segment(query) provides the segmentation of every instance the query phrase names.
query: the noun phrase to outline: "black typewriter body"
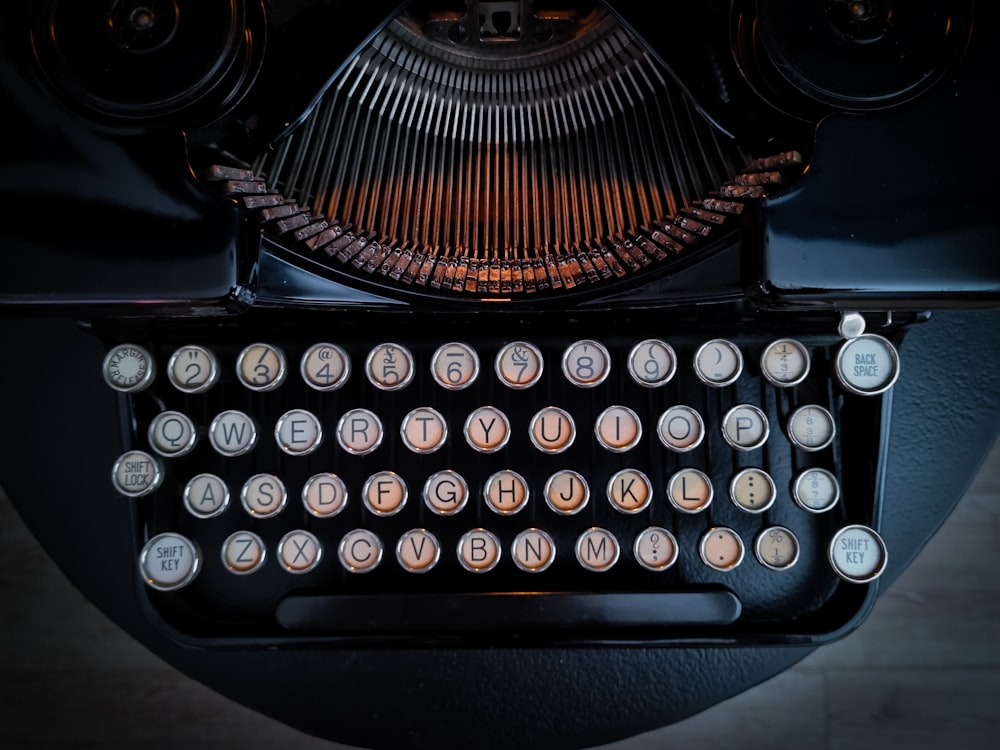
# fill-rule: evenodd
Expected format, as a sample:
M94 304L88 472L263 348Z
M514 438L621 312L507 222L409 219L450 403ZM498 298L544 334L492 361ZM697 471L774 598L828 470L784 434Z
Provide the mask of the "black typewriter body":
M670 2L654 13L637 2L416 2L357 8L349 21L333 2L36 2L6 12L0 82L12 147L3 158L0 319L7 351L32 351L36 366L4 372L5 409L26 439L4 453L1 482L38 537L83 591L131 633L180 668L238 700L321 737L373 746L436 746L443 735L426 700L410 714L411 731L371 727L363 706L349 727L288 687L299 669L325 685L343 674L378 685L403 664L436 685L453 684L465 670L496 670L498 691L517 682L522 658L568 676L650 659L635 679L655 681L659 664L706 688L662 708L651 697L597 729L567 734L508 726L496 738L571 746L619 738L690 714L860 626L879 594L945 517L957 496L898 489L909 462L949 434L960 375L976 371L977 406L951 447L956 473L984 451L997 430L995 312L1000 303L1000 236L992 190L997 164L988 109L997 10L983 2ZM45 385L60 422L55 470L34 405L15 395L23 380ZM264 699L232 674L262 669L282 698ZM719 658L739 661L739 680L700 673ZM71 476L72 493L39 480L54 470ZM82 537L102 549L86 560L70 549Z

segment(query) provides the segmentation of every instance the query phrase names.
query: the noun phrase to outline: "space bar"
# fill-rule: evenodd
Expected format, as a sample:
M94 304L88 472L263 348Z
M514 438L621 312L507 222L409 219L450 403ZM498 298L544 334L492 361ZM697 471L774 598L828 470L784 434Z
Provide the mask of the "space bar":
M357 631L459 631L525 628L655 627L697 625L724 625L734 622L741 614L741 602L733 592L724 589L694 591L634 593L586 593L564 592L527 593L462 593L338 595L290 594L279 603L276 614L279 624L288 630Z

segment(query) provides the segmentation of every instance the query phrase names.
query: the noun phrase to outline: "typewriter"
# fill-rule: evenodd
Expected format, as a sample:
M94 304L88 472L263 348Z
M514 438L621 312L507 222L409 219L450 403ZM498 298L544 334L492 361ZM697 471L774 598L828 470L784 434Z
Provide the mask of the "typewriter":
M317 649L647 646L728 647L815 646L843 636L864 621L893 550L881 533L894 386L927 365L907 362L907 338L942 310L1000 308L1000 232L991 195L996 163L983 91L990 91L997 11L984 2L735 0L650 5L626 0L418 0L351 8L323 0L35 0L4 11L2 107L14 147L4 158L0 319L70 320L86 354L63 361L63 388L80 379L110 408L77 435L103 434L95 477L59 502L98 504L122 532L122 584L153 631L196 651ZM2 480L16 487L17 447Z

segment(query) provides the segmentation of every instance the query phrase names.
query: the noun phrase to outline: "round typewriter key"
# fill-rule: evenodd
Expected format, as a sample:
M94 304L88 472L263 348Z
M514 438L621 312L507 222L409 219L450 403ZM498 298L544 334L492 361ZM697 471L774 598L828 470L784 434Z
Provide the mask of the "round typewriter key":
M784 570L790 568L797 562L799 555L799 545L796 536L789 529L779 526L773 526L762 531L757 537L754 548L756 557L761 564L773 570Z
M756 449L765 443L769 435L769 425L765 414L758 407L748 404L740 404L729 410L723 419L722 432L724 438L734 449L746 451Z
M501 548L498 538L491 532L482 528L477 528L466 532L460 539L457 546L457 555L460 563L466 570L476 573L490 572L498 563L501 556Z
M194 477L187 482L183 491L183 503L188 512L198 518L206 519L220 515L228 507L230 500L230 494L227 484L215 474L203 473Z
M522 341L517 341L505 345L498 354L495 361L495 370L498 377L504 385L514 389L524 389L533 385L540 379L543 369L543 359L540 351L532 344Z
M236 410L227 410L217 415L212 421L208 429L209 440L213 448L221 455L231 457L242 455L250 451L257 442L257 430L254 420L243 412Z
M413 356L407 348L394 343L384 343L372 349L367 357L365 365L365 372L370 382L379 389L387 391L393 391L402 389L410 383L414 375L414 363Z
M441 547L435 535L425 529L418 528L405 532L398 540L395 551L398 563L408 572L419 573L427 572L436 565L440 557Z
M743 360L742 355L738 347L730 341L723 339L714 339L705 343L697 350L694 360L694 370L699 379L707 385L715 387L723 387L736 382L743 369Z
M516 536L511 545L511 555L518 568L526 572L533 573L541 572L549 567L555 558L555 544L551 536L545 531L535 528L530 528L522 531Z
M204 347L195 345L186 345L175 350L168 361L167 372L169 380L176 389L188 394L201 393L207 391L218 381L219 375L218 360L212 352Z
M841 529L834 535L829 548L829 560L835 572L844 580L855 583L865 583L876 580L884 571L887 561L887 550L881 537L871 528L861 525L851 525Z
M376 534L366 529L359 528L348 532L342 539L338 546L338 557L343 567L351 573L368 573L380 564L384 551L382 541Z
M838 501L840 493L838 481L832 473L824 469L818 468L811 468L800 473L793 482L792 495L795 502L804 510L814 513L824 512L834 507Z
M309 411L302 409L293 409L286 412L277 420L274 431L275 439L280 449L288 455L305 455L313 452L321 445L323 438L322 426L318 418Z
M301 494L303 503L307 511L314 516L320 518L331 517L340 513L346 505L348 498L348 491L346 485L340 477L332 473L320 473L312 476L305 482Z
M372 475L366 480L362 492L362 498L365 505L372 513L378 516L389 516L398 513L406 504L408 497L408 488L404 481L396 473L389 471L381 471Z
M648 507L652 497L652 486L647 476L641 471L634 469L625 469L617 472L609 479L606 489L607 496L613 507L620 512L627 514L633 514L638 513Z
M501 515L511 515L520 511L526 506L529 498L529 490L526 480L519 474L511 470L502 470L491 475L487 480L484 486L483 495L488 507L495 512Z
M668 499L674 507L685 513L697 513L703 511L712 502L714 491L710 480L706 474L694 468L684 468L672 475L668 481L667 490Z
M608 570L616 564L620 555L620 549L617 539L611 532L599 527L591 527L583 532L578 538L575 545L575 555L580 565L586 569L595 572L603 572Z
M480 368L479 358L475 350L470 346L463 343L453 342L441 346L437 349L432 358L431 367L432 374L436 382L443 387L450 390L458 390L466 388L474 382L478 376Z
M241 502L245 510L251 515L258 518L270 518L280 513L284 508L287 502L287 494L284 483L277 476L267 473L259 473L249 478L244 484L241 490Z
M289 573L299 574L309 572L317 566L322 558L323 548L316 536L309 532L301 529L297 529L287 533L282 537L277 546L277 556L280 563Z
M649 527L640 532L635 541L633 548L633 552L636 559L642 567L657 572L668 568L674 564L678 557L678 548L675 537L667 529L660 527Z
M346 451L354 455L366 455L377 449L383 440L383 428L378 416L366 409L354 409L345 413L338 422L336 432L339 444Z
M775 341L768 345L764 350L761 357L760 364L762 374L769 382L779 387L788 387L801 383L807 376L810 365L810 356L805 346L795 339L783 338Z
M595 424L595 435L602 446L613 452L625 452L634 447L639 441L642 435L642 424L637 414L628 407L616 405L607 408L598 417Z
M257 571L263 564L266 557L266 549L262 540L257 534L246 531L241 531L231 534L223 543L221 553L222 564L230 572L237 575L245 575Z
M787 424L787 433L790 441L799 448L806 451L818 451L828 446L832 442L835 432L835 425L834 420L830 412L821 406L813 405L808 405L798 408L789 418Z
M339 346L329 343L318 343L311 346L303 355L300 361L300 373L304 381L312 388L319 391L332 391L341 387L347 380L350 374L351 368L349 355Z
M589 486L583 476L572 470L561 470L552 475L546 482L543 492L547 505L556 513L562 515L571 515L577 513L588 503L590 494Z
M413 452L424 454L436 451L444 444L447 438L447 423L444 417L436 410L428 407L420 407L409 412L403 419L400 430L401 436L406 446Z
M740 509L750 513L759 513L770 508L776 497L776 486L768 473L760 469L754 468L745 468L738 472L730 482L729 490L731 499Z
M705 564L719 571L727 571L736 568L743 560L745 552L743 543L738 533L728 527L715 527L706 532L701 541L699 548L700 555Z
M422 494L425 505L433 512L442 516L454 515L464 508L469 498L469 490L468 485L464 478L453 470L443 470L435 473L428 478L424 485Z
M165 457L176 457L185 455L193 449L196 442L197 435L194 424L188 416L180 412L174 411L165 411L155 416L150 424L147 435L150 444L155 452Z
M531 421L529 428L529 433L532 443L540 450L546 453L555 454L564 451L574 443L576 432L575 424L570 414L561 408L550 406L544 408L535 414Z
M677 358L673 348L664 341L657 339L647 339L634 346L628 356L627 364L628 370L634 381L643 387L657 387L663 385L672 379L676 371Z
M196 544L180 534L168 532L157 535L147 541L140 552L139 561L140 572L147 585L159 591L173 591L188 585L197 575L200 570L201 562L200 552Z
M564 375L572 383L578 386L587 388L597 386L606 379L610 370L610 356L607 349L597 341L587 339L575 342L568 347L564 353L561 364Z
M468 417L464 425L464 434L469 445L475 450L481 453L493 453L500 450L507 444L510 434L510 424L505 414L495 407L489 406L483 406L472 412Z
M120 456L115 462L112 469L112 480L115 487L120 493L130 497L141 497L154 491L162 484L163 476L159 461L150 454L139 450L130 450Z
M105 382L113 389L123 392L138 392L144 390L152 383L155 373L154 361L150 353L144 348L136 344L126 343L117 345L108 351L103 361L102 372Z
M661 441L667 448L679 452L686 452L692 450L701 444L705 434L704 423L699 413L693 408L682 405L676 405L667 409L658 420L657 433Z
M874 334L863 334L845 342L837 352L835 372L839 382L849 392L860 395L877 395L890 389L899 376L899 358L895 346L884 337Z
M282 384L287 374L286 360L283 351L278 347L263 343L254 343L243 349L238 356L236 366L237 377L244 386L252 390L262 392L274 390Z

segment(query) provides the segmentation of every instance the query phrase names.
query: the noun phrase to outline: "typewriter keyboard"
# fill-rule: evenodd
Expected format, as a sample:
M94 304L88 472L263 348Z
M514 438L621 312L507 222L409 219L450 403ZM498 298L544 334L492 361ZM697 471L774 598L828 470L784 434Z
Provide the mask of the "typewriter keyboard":
M102 375L121 394L129 445L109 470L112 485L136 517L136 560L153 611L179 632L197 637L238 636L276 640L304 636L569 633L581 638L627 638L631 632L663 638L727 637L739 641L798 642L833 636L865 613L888 554L878 534L879 452L887 431L887 393L900 367L890 339L866 335L846 342L830 335L630 335L629 328L592 335L482 332L451 324L368 333L268 328L167 328L131 338L110 337Z

